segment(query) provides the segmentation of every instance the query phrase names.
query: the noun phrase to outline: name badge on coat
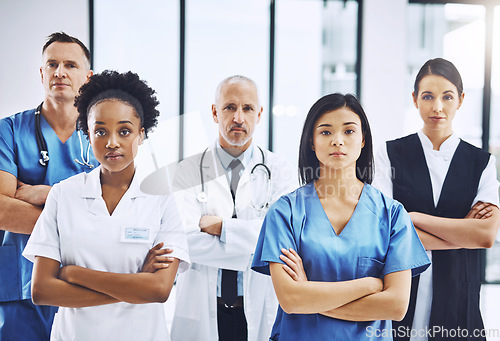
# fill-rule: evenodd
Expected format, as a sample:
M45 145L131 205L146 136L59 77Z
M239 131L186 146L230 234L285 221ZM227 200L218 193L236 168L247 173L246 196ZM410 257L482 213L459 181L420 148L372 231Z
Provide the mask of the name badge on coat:
M124 227L122 228L121 237L121 242L130 243L150 243L151 241L151 233L149 228L128 227Z

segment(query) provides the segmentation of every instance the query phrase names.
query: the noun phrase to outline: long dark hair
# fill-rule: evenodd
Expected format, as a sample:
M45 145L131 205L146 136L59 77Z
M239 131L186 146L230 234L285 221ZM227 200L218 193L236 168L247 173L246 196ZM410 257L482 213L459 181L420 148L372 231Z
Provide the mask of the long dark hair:
M298 162L300 178L302 185L309 183L318 179L319 175L319 160L317 159L315 151L311 148L313 139L314 125L318 118L324 114L344 107L348 108L360 117L361 125L365 144L356 163L356 176L360 181L371 184L373 176L373 150L371 130L365 113L361 105L355 96L349 94L334 93L325 96L321 98L311 107L305 120L299 148L299 162Z

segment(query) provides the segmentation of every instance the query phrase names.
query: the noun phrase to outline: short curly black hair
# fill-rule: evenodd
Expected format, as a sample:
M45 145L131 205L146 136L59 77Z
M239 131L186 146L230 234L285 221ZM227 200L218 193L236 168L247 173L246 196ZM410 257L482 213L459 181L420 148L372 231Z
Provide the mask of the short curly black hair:
M134 107L137 115L141 120L141 125L145 130L146 139L148 133L157 125L158 121L159 112L156 108L159 103L156 97L155 91L147 85L146 81L140 79L138 75L130 71L123 73L111 70L106 70L101 73L93 75L86 84L81 87L75 101L74 105L77 109L79 113L78 121L78 127L86 134L88 134L88 113L92 106L101 101L107 99L116 99L124 102ZM139 106L140 110L137 110Z

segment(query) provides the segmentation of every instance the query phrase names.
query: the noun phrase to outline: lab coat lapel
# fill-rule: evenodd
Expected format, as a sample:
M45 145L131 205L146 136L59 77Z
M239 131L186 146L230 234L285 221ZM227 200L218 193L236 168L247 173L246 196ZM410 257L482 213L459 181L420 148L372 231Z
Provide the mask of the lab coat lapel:
M202 162L201 166L203 170L203 178L205 183L217 179L221 178L226 179L225 172L215 150L216 146L214 146L207 150L202 161L200 157L200 162Z
M231 197L229 184L227 176L225 171L218 157L216 152L217 144L217 139L211 149L207 150L202 164L205 183L216 182L217 186L222 188L226 195L230 195L228 196Z

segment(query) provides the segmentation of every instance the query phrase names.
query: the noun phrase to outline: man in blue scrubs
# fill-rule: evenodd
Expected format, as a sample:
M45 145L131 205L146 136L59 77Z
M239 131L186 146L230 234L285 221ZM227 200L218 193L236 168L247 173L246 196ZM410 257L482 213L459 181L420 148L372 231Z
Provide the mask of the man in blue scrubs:
M40 69L41 80L45 91L44 101L39 108L40 113L39 130L47 148L49 160L41 160L36 130L35 113L38 109L31 109L0 120L0 326L0 340L49 340L51 326L57 307L36 306L32 303L30 286L31 282L32 263L23 258L21 254L37 219L42 210L48 193L52 185L75 174L90 170L98 164L91 151L87 139L76 131L77 110L74 106L74 100L80 88L93 74L90 68L90 53L81 41L62 32L51 34L42 50L43 64Z

